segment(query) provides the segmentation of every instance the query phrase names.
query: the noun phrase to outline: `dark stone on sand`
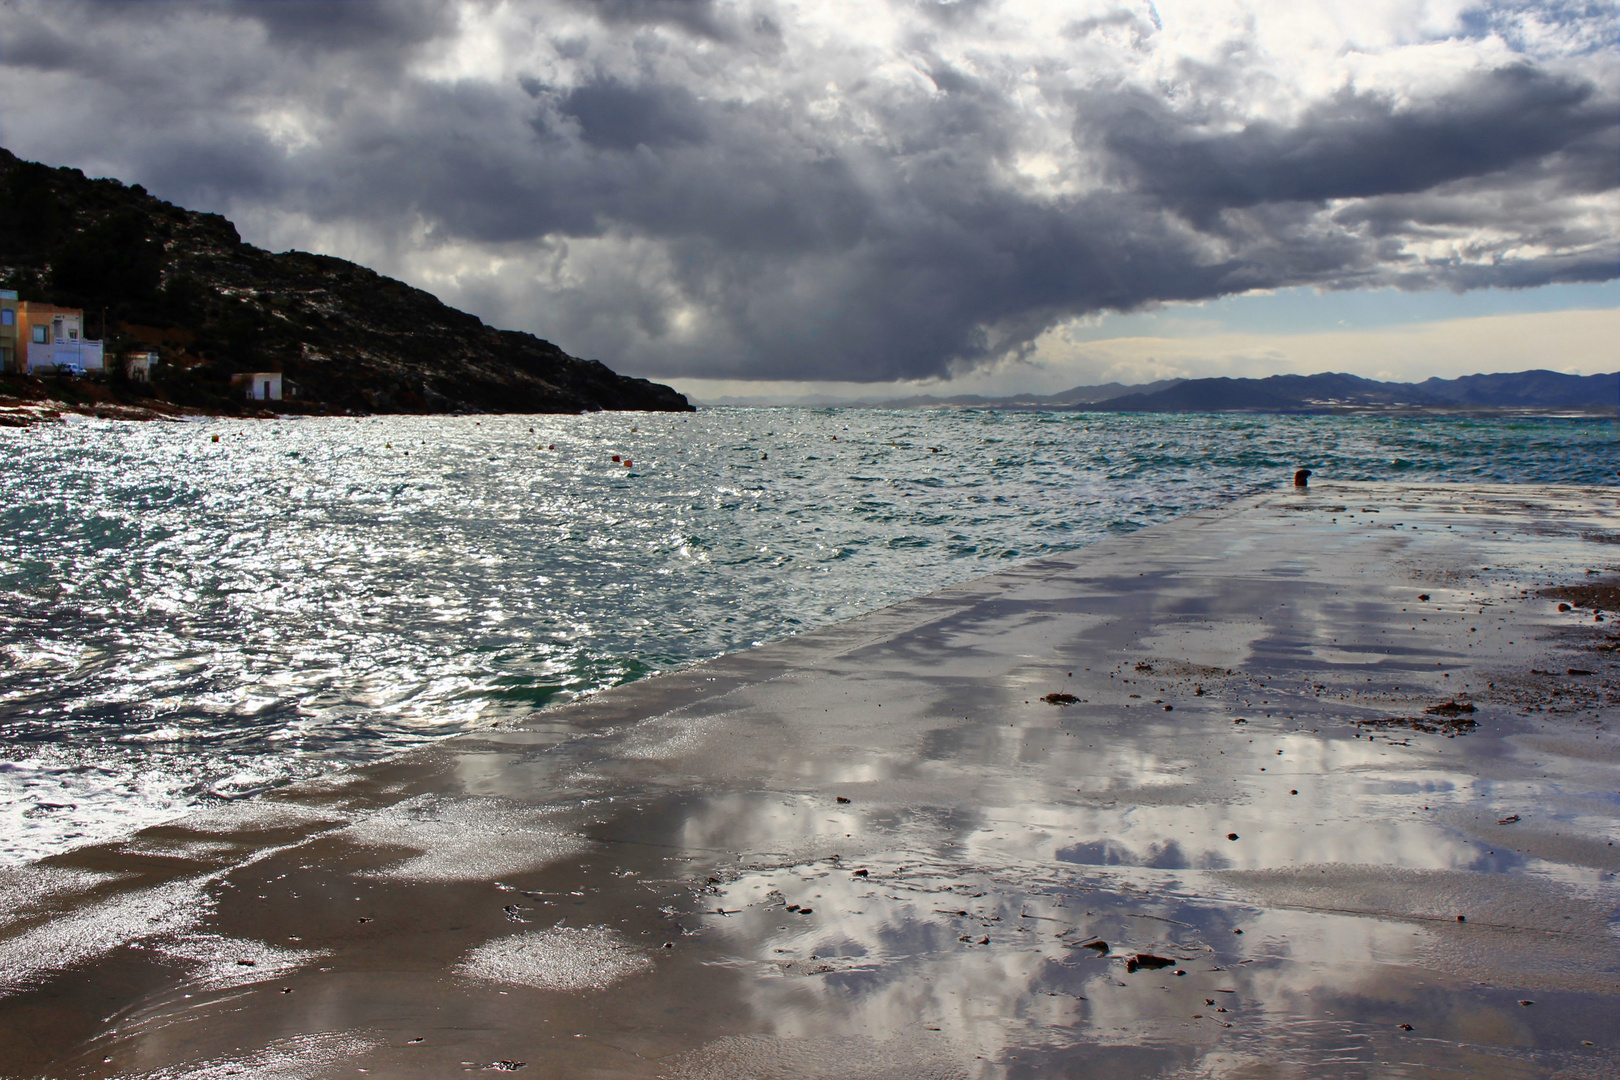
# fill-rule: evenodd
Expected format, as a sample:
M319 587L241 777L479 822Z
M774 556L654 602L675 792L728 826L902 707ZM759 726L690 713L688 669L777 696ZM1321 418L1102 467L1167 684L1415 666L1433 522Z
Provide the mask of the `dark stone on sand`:
M1173 966L1176 962L1172 959L1148 953L1138 953L1126 960L1126 969L1128 973L1133 973L1139 969L1155 970Z

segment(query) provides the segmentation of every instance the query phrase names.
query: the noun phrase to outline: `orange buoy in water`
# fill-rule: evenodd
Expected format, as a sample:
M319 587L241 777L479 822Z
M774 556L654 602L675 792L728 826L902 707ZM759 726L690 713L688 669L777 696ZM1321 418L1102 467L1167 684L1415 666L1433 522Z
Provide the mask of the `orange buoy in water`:
M555 450L555 444L549 444L548 447L549 450Z
M616 463L621 461L621 456L617 454L613 455L611 460Z
M211 436L211 442L217 443L220 441L220 437L217 433Z
M633 461L627 458L623 463L626 468L629 468L633 466Z

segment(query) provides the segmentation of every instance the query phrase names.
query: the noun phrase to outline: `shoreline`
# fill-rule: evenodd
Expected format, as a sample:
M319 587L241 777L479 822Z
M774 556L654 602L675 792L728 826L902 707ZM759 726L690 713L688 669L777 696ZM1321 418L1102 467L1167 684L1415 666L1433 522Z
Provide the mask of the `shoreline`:
M800 1075L1002 1075L1106 1066L1127 1077L1225 1060L1256 1068L1282 1050L1322 1065L1349 1038L1368 1065L1420 1059L1436 1071L1513 1063L1533 1075L1620 1066L1620 1046L1605 1044L1620 964L1612 932L1620 824L1608 793L1620 754L1620 619L1598 621L1580 589L1612 580L1620 554L1616 489L1447 484L1332 483L1253 497L965 583L775 643L628 685L390 760L46 859L0 878L12 901L0 938L0 1036L18 1049L4 1075L175 1076L298 1065L309 1075L425 1076L522 1062L536 1072L721 1077L785 1068Z

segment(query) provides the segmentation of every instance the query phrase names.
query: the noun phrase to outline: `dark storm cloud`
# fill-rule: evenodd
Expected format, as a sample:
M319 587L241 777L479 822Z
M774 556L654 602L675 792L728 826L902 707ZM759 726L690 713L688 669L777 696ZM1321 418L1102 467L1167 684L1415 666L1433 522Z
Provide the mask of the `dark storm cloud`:
M263 25L274 45L321 50L360 50L375 52L381 49L420 45L442 36L456 25L456 8L446 0L414 0L408 3L380 3L375 0L220 0L222 5Z
M1163 196L1168 203L1200 219L1226 208L1280 201L1347 199L1424 190L1459 178L1486 175L1561 149L1590 134L1615 127L1613 102L1597 100L1593 85L1553 76L1523 64L1467 76L1455 89L1430 101L1399 110L1387 97L1345 90L1307 110L1297 123L1255 122L1232 134L1205 135L1161 101L1138 92L1125 97L1082 99L1076 139L1096 139L1109 148L1134 185Z
M525 18L502 23L503 43L539 56L504 73L464 66L424 73L498 5L408 0L222 0L216 3L22 3L0 18L0 74L12 94L29 92L31 72L51 72L50 92L0 117L0 134L22 155L103 170L188 205L373 237L376 250L473 251L445 298L638 374L860 380L926 377L1023 352L1045 329L1073 315L1284 286L1512 287L1615 276L1616 240L1582 199L1613 196L1617 127L1613 89L1527 59L1456 73L1440 90L1404 99L1346 88L1271 120L1243 114L1239 63L1182 64L1183 93L1137 78L1077 79L1068 60L1037 66L1034 85L942 46L952 33L971 39L996 12L994 3L944 4L923 14L902 51L860 59L804 52L769 1L718 5L701 0L570 0L517 6ZM1164 36L1150 8L1124 5L1071 23L1055 48L1149 50ZM1020 155L1043 148L1029 118L1032 93L1097 181L1051 188L1020 178ZM73 123L29 124L74 101ZM479 278L478 251L498 256L504 269Z
M640 145L656 148L704 141L705 127L702 112L693 95L682 87L634 87L609 78L574 88L564 96L560 106L562 112L578 121L583 139L591 146L602 149L631 150Z
M609 25L649 26L665 26L678 28L688 33L717 41L731 40L737 35L737 27L712 0L572 0L576 6Z

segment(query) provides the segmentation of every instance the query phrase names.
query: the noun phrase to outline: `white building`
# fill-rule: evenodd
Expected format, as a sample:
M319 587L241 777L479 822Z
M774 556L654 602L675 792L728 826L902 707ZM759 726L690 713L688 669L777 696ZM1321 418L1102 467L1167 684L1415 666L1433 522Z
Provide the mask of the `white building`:
M125 354L123 358L126 374L130 381L147 383L151 382L155 370L160 363L160 355L154 351L138 351Z
M236 374L232 379L232 385L244 387L247 400L278 401L283 400L283 377L281 373L271 372Z

